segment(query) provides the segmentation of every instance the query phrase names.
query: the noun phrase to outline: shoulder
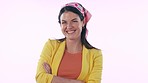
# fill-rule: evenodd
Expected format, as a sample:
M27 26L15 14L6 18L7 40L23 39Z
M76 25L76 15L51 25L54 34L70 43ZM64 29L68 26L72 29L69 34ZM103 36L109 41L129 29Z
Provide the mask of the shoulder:
M50 45L55 45L60 44L66 40L62 39L64 40L56 39L48 39L47 43L52 44Z
M101 49L97 49L93 48L94 49L89 49L89 50L91 54L91 55L96 56L102 56L102 52Z
M48 38L47 43L52 45L59 44L61 42L55 39L49 39Z
M59 40L53 39L48 39L45 44L46 46L51 48L55 48L59 46L61 42Z

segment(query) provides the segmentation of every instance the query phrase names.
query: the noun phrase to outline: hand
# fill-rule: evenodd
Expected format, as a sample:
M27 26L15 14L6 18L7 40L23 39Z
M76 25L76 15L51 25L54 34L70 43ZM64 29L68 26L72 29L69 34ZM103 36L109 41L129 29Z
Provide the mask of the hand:
M46 62L43 63L44 70L45 68L46 73L51 74L52 73L50 65Z

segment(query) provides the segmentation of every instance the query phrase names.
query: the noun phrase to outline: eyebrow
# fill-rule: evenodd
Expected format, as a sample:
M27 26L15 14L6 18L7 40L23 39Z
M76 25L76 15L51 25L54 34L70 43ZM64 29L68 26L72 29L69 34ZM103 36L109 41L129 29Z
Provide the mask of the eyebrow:
M73 18L75 19L71 19L73 20L77 20L77 18Z
M78 18L74 18L73 20L72 18L72 21L75 20L79 19ZM65 21L67 20L63 20L61 21Z

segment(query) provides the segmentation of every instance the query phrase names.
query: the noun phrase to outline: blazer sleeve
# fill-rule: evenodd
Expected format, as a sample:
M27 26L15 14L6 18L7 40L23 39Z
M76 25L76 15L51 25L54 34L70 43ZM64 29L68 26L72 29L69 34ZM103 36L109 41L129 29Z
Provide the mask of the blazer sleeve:
M93 65L91 71L89 75L88 80L86 83L101 83L102 69L102 55L101 50L97 50L97 52L96 50L93 58Z
M53 76L52 74L47 74L43 67L43 63L45 62L49 63L50 66L51 64L51 60L52 56L51 58L52 51L52 47L51 42L49 39L45 44L41 54L40 57L39 61L38 62L37 71L36 75L35 79L36 77L36 82L39 83L51 83Z

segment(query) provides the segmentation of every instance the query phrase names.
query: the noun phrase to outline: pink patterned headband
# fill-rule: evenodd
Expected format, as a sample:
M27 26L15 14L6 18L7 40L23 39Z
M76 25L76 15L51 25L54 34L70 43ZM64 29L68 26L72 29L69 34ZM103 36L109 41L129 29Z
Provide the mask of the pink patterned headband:
M77 9L81 12L84 17L85 24L87 24L87 23L90 19L92 15L91 16L90 12L80 5L80 4L76 2L73 2L65 4L65 6L63 7L70 6L75 7ZM85 17L85 15L86 15L86 16Z

